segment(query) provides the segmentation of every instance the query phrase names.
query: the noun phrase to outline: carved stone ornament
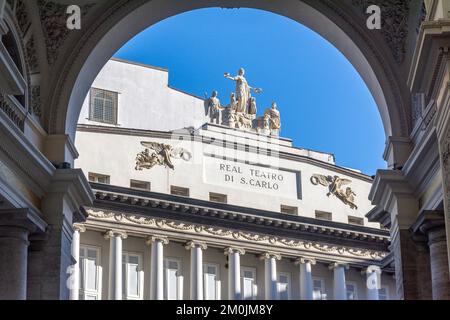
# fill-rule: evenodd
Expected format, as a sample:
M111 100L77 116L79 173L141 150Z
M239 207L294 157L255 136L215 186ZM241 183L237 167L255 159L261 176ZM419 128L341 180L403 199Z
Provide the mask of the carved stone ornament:
M358 208L355 202L355 198L356 194L349 186L345 190L341 187L349 184L353 181L341 178L337 176L327 176L318 174L314 174L310 180L313 185L321 185L329 188L329 192L327 194L328 198L332 195L336 196L339 199L345 204L349 206L352 209L356 209Z
M161 143L153 142L141 142L142 147L143 146L147 148L138 154L136 158L136 165L135 170L141 171L144 169L151 169L156 166L163 166L167 168L174 169L174 165L171 159L181 159L187 162L192 158L191 153L185 149L181 148L174 148L170 145Z
M40 86L36 85L34 85L30 87L30 94L31 100L29 113L30 112L34 114L38 117L41 117L42 113L41 108L41 90Z
M134 215L130 215L119 213L97 211L90 209L87 212L90 220L119 221L122 223L143 226L158 229L158 232L174 230L192 235L212 236L227 239L232 239L245 242L267 244L272 246L289 248L303 250L313 253L323 253L333 255L347 256L356 258L369 259L380 261L387 256L387 252L374 250L339 246L321 243L283 238L221 228L216 228L195 224L191 224L173 221L168 221L164 219L157 219ZM201 244L205 244L202 241L194 243ZM234 248L238 250L242 248Z
M396 62L400 64L404 62L406 53L406 45L408 33L408 22L409 16L410 0L352 0L352 4L359 7L365 15L367 8L371 5L378 5L381 9L381 15L382 25L380 31L391 51Z
M49 65L53 65L58 58L59 49L72 31L67 28L67 20L68 16L66 11L67 9L67 4L63 4L47 0L38 0L39 13L46 45L47 49L47 58ZM85 16L90 9L95 5L93 4L86 4L80 7L82 16Z

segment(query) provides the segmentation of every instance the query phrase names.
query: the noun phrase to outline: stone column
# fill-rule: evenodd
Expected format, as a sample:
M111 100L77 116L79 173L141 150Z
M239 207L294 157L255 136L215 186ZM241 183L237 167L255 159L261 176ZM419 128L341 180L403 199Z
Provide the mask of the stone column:
M147 244L151 246L151 263L150 286L150 300L164 300L164 284L163 251L163 246L169 243L168 237L158 236L153 236L148 239Z
M70 293L70 300L79 300L80 280L80 234L86 231L86 228L82 225L76 223L73 227L74 230L72 240L72 256L75 262L72 266L72 276L70 286L71 284Z
M125 232L110 230L105 235L105 239L110 239L109 274L109 300L122 300L122 294L123 296L122 287L122 240L128 238Z
M68 300L70 296L68 281L70 274L68 272L73 264L72 250L71 246L73 233L73 223L83 223L86 219L84 210L79 209L83 206L91 205L94 196L87 180L82 171L78 169L57 169L54 174L50 185L46 191L46 196L41 202L41 210L48 226L45 237L32 237L29 251L28 284L27 298L35 300Z
M265 300L278 300L277 280L277 276L276 261L281 259L281 255L274 253L267 252L261 255L260 259L264 261L265 265Z
M186 244L186 249L191 251L191 261L190 265L191 269L190 286L190 296L191 300L203 300L203 295L204 291L203 284L203 250L207 249L206 243L202 242L195 241L191 241Z
M5 210L0 210L0 300L25 300L27 297L27 278L28 256L29 234L39 229L33 222L32 213L27 209L9 209ZM43 228L45 228L45 223L40 218L36 217Z
M347 300L346 282L345 275L345 270L349 268L350 267L346 264L338 263L334 263L329 266L329 267L332 271L333 269L334 277L334 286L333 290L334 296L333 295L334 300Z
M424 273L417 269L421 263L417 258L417 246L411 236L411 227L414 223L419 213L419 203L408 179L401 170L378 170L370 193L369 198L376 207L368 213L371 222L381 222L382 224L390 227L391 244L390 249L394 256L396 287L396 295L398 299L413 300L421 299L421 284L418 280L420 275Z
M240 267L240 255L245 255L245 250L238 248L226 248L224 253L228 256L228 300L241 300L242 298L241 284Z
M316 260L309 258L305 258L301 257L296 260L296 265L300 266L299 267L300 275L300 300L313 300L313 288L312 269L312 265L316 264Z
M422 215L420 230L423 233L427 236L430 256L432 291L432 296L434 300L450 300L450 280L448 263L447 242L444 216L444 212L434 211L425 211Z
M366 300L379 300L379 290L381 287L381 274L382 272L380 268L376 266L369 266L367 269L362 271L362 275L366 275L366 296L367 294Z

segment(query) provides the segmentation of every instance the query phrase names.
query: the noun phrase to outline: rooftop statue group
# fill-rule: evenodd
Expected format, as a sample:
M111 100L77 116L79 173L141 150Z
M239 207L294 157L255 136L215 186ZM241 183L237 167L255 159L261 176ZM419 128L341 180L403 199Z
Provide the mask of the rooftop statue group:
M245 77L245 71L242 67L236 76L232 76L228 73L224 74L225 78L236 82L236 87L235 92L231 93L229 106L222 106L217 91L213 91L211 97L206 97L205 104L206 110L211 122L217 124L245 130L252 130L262 134L278 136L281 128L280 113L275 102L272 104L271 108L266 109L262 117L257 118L257 111L256 98L252 96L252 92L259 95L263 89L250 87Z

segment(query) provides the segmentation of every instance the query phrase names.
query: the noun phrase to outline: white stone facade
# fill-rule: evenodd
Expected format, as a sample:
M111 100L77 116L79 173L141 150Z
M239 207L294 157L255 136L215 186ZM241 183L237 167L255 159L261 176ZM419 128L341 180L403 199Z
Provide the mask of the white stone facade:
M102 184L92 184L97 199L92 208L86 208L89 218L83 226L88 230L80 235L80 248L96 256L97 268L80 270L92 273L82 281L80 298L111 299L304 299L379 299L378 293L369 295L364 272L371 266L382 266L388 259L385 244L389 234L381 229L379 223L369 223L365 216L372 208L368 198L372 180L356 171L336 166L333 155L294 147L291 140L248 132L208 123L203 100L169 87L167 71L113 59L104 68L93 84L93 88L119 93L117 123L109 124L92 120L90 96L84 102L77 133L76 147L81 155L75 164L89 176L108 177ZM185 151L182 157L174 157L169 165L158 165L137 171L136 157L144 150L160 144L169 145L174 149ZM331 192L331 188L314 180L316 175L346 179L356 196L353 207ZM121 251L125 260L131 256L138 264L133 280L134 291L121 287L120 274L129 282L129 264L116 265ZM392 274L388 267L381 277L381 298L395 299ZM95 290L85 290L86 280L94 274L97 279ZM145 183L147 190L132 189L131 180ZM302 238L301 230L316 234L318 239ZM189 190L184 196L174 194L173 187ZM347 239L373 242L358 247ZM321 240L321 234L335 235L335 240ZM329 221L315 219L321 214L330 214ZM274 228L271 235L257 225ZM234 221L217 225L216 218ZM354 226L352 218L360 221L361 226ZM212 194L225 197L220 200L212 198ZM171 216L172 211L186 216Z

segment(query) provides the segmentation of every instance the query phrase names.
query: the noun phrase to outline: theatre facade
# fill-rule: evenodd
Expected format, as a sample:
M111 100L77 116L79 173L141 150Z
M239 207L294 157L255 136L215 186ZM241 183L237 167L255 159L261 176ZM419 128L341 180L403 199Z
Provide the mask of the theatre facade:
M168 86L168 70L111 59L99 74L84 102L77 129L76 147L80 155L74 166L85 172L95 195L93 205L84 207L87 219L74 224L72 254L77 262L72 274L71 299L172 299L216 300L293 299L379 300L396 299L393 258L389 251L390 239L389 230L379 223L369 222L366 216L373 208L368 198L373 180L359 171L337 166L332 154L295 147L292 140L282 137L283 105L258 106L256 97L266 93L248 83L244 68L235 74L218 75L220 81L229 81L229 92L213 92L206 97L197 97Z

